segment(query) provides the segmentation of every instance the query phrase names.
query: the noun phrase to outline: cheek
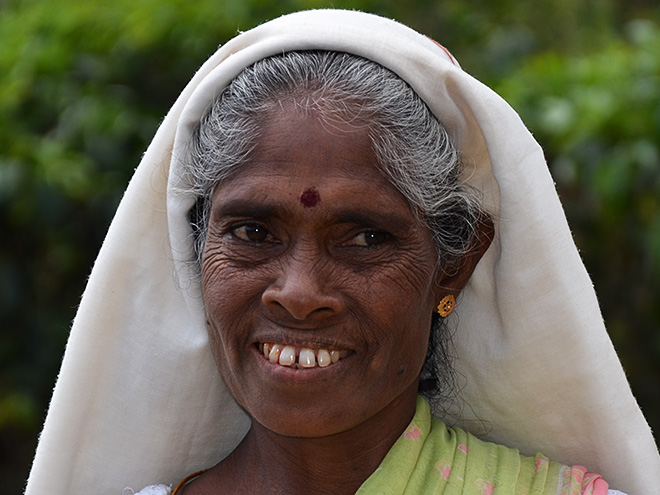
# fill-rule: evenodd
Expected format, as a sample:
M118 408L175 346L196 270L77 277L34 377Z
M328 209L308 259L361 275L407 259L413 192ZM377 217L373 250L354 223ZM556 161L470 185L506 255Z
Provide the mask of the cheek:
M243 271L237 269L216 251L212 250L205 250L202 266L202 292L206 314L207 326L210 342L215 359L221 371L228 366L227 362L231 363L240 358L240 350L247 345L247 329L250 325L250 315L254 313L248 309L256 307L260 299L260 279L257 273L249 275Z
M429 337L431 326L431 318L420 315L416 318L412 314L410 318L404 318L397 327L397 332L392 346L394 350L393 356L391 356L391 363L396 369L396 374L405 379L418 376L423 366L427 353Z
M213 270L215 274L212 278L206 274L202 287L206 315L209 344L218 370L229 390L240 404L244 399L243 389L237 380L241 373L250 343L248 339L250 324L249 311L245 311L245 306L250 304L250 296L244 284L238 283L240 280L221 269Z
M384 273L380 283L376 280L372 280L371 287L362 306L367 308L372 317L369 328L376 330L379 334L371 339L379 347L378 358L374 359L373 367L386 366L390 373L394 371L396 379L408 380L418 375L426 358L434 300L431 275L427 275L415 281L423 283L409 284L410 278L403 279L392 274Z
M243 312L235 309L253 304L265 284L266 274L258 269L248 269L238 264L231 258L225 255L227 251L220 242L208 243L205 248L202 261L201 274L202 291L208 317L222 321L235 318L240 316L244 316Z
M431 315L436 305L436 290L434 272L435 267L428 258L418 257L409 257L405 263L392 264L371 280L371 303L377 313L385 315L399 326L406 326L411 333L414 327L423 323L426 329L426 322L430 326Z

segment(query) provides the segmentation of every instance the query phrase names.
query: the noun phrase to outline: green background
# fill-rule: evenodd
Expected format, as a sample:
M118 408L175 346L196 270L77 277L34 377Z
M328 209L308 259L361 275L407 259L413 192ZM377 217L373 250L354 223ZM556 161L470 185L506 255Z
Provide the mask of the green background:
M219 44L269 18L300 9L332 6L370 11L398 19L448 46L466 70L496 89L517 109L543 146L587 268L592 276L607 324L633 388L653 428L660 429L660 49L660 9L655 0L442 0L285 1L247 0L119 0L104 2L84 0L0 1L0 357L0 476L4 494L22 491L68 333L86 278L123 190L160 121L190 77ZM598 362L598 355L583 356Z

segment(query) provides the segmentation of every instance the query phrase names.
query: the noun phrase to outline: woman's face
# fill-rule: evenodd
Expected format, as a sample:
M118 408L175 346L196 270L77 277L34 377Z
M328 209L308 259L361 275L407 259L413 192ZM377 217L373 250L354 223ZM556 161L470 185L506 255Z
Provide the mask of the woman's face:
M432 313L442 295L435 277L436 254L430 232L418 224L405 199L378 171L366 128L326 127L313 115L303 116L285 108L264 125L264 132L248 163L214 190L208 234L202 260L202 281L211 345L222 377L239 403L263 426L280 434L303 437L322 436L345 431L367 421L386 408L403 407L408 413L414 405L418 378L426 353Z

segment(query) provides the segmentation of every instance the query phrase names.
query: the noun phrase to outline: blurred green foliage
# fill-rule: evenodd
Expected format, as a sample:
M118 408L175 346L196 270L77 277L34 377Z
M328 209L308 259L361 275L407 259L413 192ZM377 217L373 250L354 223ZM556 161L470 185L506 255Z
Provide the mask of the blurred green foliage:
M643 1L603 0L497 0L409 0L368 0L340 1L286 0L276 3L265 0L116 0L108 3L79 0L0 0L0 225L3 235L0 258L0 476L7 493L18 493L24 483L79 296L121 194L160 121L190 77L219 44L265 20L287 12L314 7L357 8L396 18L448 46L468 71L496 88L520 113L544 147L578 243L598 291L607 323L635 391L652 425L660 430L660 303L660 49L660 9Z

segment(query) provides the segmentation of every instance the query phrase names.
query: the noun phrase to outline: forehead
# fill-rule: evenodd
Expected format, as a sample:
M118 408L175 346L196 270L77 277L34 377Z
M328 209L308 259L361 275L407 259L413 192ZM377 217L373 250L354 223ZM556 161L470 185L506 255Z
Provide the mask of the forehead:
M301 167L317 174L327 171L344 174L349 177L358 177L366 175L382 175L373 149L369 126L367 122L347 121L329 117L317 110L301 110L290 104L269 115L261 125L261 132L250 159L252 163L269 163L289 166L308 163L310 167Z
M363 204L386 209L399 208L410 209L407 201L382 173L373 149L369 126L365 123L329 121L317 113L300 111L286 106L264 119L259 136L247 161L231 177L217 187L214 202L223 197L245 196L256 201L277 197L278 201L294 201L298 206L309 209L331 206L329 202L349 204Z
M260 168L265 175L278 176L321 178L327 175L363 180L368 184L389 186L389 182L381 172L376 155L373 150L369 127L367 123L346 122L335 119L329 119L318 111L297 109L291 104L287 104L275 111L269 112L259 126L259 134L246 162L236 170L232 177L253 176ZM310 183L307 189L316 185Z

